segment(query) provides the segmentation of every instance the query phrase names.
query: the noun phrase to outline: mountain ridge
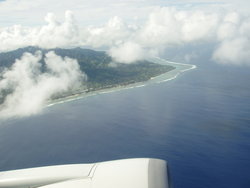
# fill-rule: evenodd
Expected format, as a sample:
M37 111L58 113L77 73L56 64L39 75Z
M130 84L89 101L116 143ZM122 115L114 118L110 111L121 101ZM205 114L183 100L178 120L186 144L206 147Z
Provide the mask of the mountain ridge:
M83 83L84 87L78 89L78 92L88 92L106 88L110 88L122 85L126 85L149 80L151 78L175 69L173 66L157 64L146 60L137 61L133 63L129 64L125 64L114 62L110 56L104 51L98 51L87 49L79 48L64 49L60 48L48 49L44 49L37 47L30 47L20 48L16 50L8 52L0 53L0 66L2 69L11 67L15 63L16 59L20 59L23 54L27 52L33 54L37 51L41 51L42 55L42 58L40 62L44 67L45 54L50 51L54 51L56 55L63 57L68 57L77 60L80 67L80 70L86 74L88 78L87 82ZM67 92L67 96L72 92ZM45 68L41 70L45 72ZM1 78L1 71L0 73L0 80ZM61 96L55 97L57 98Z

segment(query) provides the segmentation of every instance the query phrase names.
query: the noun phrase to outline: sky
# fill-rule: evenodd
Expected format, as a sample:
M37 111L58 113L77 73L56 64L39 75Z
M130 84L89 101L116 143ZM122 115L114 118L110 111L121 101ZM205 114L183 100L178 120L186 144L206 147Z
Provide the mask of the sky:
M59 47L68 48L77 46L98 49L105 49L116 60L127 63L140 59L145 56L159 56L167 50L191 45L209 44L214 46L210 56L215 62L226 64L249 65L250 47L248 44L250 39L250 23L249 10L250 4L248 0L134 0L65 0L38 0L34 1L26 0L0 0L0 52L11 50L26 46L39 46L45 48L50 48ZM190 61L192 57L199 56L194 50L189 54L183 54L183 61Z
M248 12L249 3L248 0L90 0L92 1L86 0L38 0L34 1L26 0L0 0L0 14L1 12L0 22L0 26L16 24L22 24L31 26L34 25L39 25L43 24L43 17L49 12L53 12L61 19L65 10L69 10L73 11L79 23L82 25L101 24L114 16L119 16L126 20L146 19L148 14L157 7L167 7L171 6L180 9L188 9L192 8L199 9L215 9L225 8L231 10L239 10L242 12Z
M204 53L208 54L209 62L217 63L226 66L243 66L249 69L250 63L250 1L246 0L120 0L38 0L34 1L26 0L0 0L0 54L9 51L28 46L36 46L47 49L59 47L64 48L80 47L101 50L106 50L113 60L123 63L132 63L147 57L162 56L169 52L177 54L181 63L190 63L197 58L201 58ZM0 95L6 91L12 91L0 107L0 117L24 116L41 111L42 107L51 96L70 90L74 82L77 86L87 75L80 71L76 60L59 57L52 52L46 54L47 60L47 72L43 73L40 70L39 60L41 55L37 54L24 54L22 58L16 61L13 66L0 73ZM65 84L60 86L56 84L58 78L63 79ZM32 96L33 103L26 105ZM23 76L26 82L21 82ZM58 64L53 64L54 60Z

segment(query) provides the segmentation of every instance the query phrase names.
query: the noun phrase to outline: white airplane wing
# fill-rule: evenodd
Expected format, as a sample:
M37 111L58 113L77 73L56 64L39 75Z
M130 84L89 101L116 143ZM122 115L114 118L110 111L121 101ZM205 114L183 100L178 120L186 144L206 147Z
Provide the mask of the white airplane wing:
M89 164L83 164L63 165L42 167L8 171L0 172L0 188L169 188L167 165L165 161L157 159L141 158L136 159L128 159L104 162Z

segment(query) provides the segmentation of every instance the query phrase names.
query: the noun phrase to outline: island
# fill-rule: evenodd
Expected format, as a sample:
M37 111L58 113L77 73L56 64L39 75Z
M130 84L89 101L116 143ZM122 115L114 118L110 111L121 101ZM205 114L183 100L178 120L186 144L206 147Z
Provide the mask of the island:
M120 86L124 86L140 82L144 82L152 78L160 75L175 69L175 67L168 65L164 65L156 63L146 60L137 61L130 64L126 64L117 62L113 62L112 58L104 51L98 51L87 49L80 48L64 49L60 48L50 49L43 49L36 47L27 47L8 52L0 53L0 69L4 69L6 67L11 67L15 60L20 58L26 51L33 54L37 51L41 51L43 57L40 63L44 64L44 55L50 51L54 51L58 55L62 57L68 57L77 60L80 66L81 71L85 73L88 78L86 82L84 82L80 88L74 91L69 91L59 96L53 96L53 99L63 98L72 95L91 92ZM2 96L1 102L4 96Z

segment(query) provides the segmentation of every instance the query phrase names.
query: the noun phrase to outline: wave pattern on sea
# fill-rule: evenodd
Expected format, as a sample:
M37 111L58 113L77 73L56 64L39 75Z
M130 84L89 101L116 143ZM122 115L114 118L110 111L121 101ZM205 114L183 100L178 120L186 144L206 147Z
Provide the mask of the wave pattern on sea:
M70 96L51 101L48 103L47 107L52 106L56 104L61 104L63 103L81 99L87 97L96 95L101 94L105 94L113 92L121 91L121 90L137 88L143 87L148 85L151 84L161 83L166 82L172 80L176 78L182 73L186 71L191 70L196 68L196 65L186 64L168 61L164 59L158 58L160 57L155 57L153 58L149 58L148 60L152 62L157 63L164 65L170 65L175 67L175 69L165 73L152 78L149 80L142 82L131 84L124 86L119 86L111 88L98 90L96 91L84 93L77 94Z

